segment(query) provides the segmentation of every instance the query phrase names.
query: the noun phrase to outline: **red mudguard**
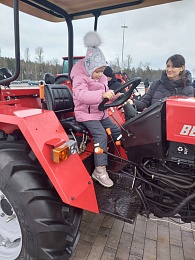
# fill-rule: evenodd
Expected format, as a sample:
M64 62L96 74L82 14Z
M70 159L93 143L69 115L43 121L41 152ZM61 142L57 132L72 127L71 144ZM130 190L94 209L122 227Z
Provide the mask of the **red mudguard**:
M23 134L39 161L57 191L63 202L64 202L73 206L98 213L99 212L94 188L92 179L91 178L78 154L73 154L66 160L59 163L52 162L52 144L65 142L70 140L64 130L53 111L13 106L2 105L0 108L0 112L1 122L6 125L17 125Z

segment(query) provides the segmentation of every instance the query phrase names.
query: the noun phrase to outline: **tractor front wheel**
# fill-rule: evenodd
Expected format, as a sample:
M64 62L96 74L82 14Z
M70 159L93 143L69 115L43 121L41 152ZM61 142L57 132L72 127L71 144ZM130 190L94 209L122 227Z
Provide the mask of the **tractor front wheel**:
M82 210L63 203L39 163L30 156L30 152L24 143L15 142L1 141L0 144L0 260L53 260L65 260L69 258L78 240L78 236L80 224L82 217Z

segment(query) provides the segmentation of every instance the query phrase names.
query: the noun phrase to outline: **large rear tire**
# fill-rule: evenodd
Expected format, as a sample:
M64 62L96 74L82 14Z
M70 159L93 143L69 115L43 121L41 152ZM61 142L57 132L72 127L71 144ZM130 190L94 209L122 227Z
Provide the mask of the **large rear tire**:
M39 163L31 156L25 144L18 142L1 141L0 144L0 260L12 260L16 259L21 260L65 260L69 258L78 239L79 228L82 217L82 210L63 203Z

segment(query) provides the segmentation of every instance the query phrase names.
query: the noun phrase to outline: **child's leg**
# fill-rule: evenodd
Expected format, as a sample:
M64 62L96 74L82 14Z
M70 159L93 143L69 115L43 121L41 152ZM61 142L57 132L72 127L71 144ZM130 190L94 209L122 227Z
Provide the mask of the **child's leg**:
M121 131L119 127L108 117L102 120L101 121L102 124L105 129L110 128L112 137L113 137L114 141L121 139L122 137Z
M94 145L95 147L99 146L100 147L104 150L106 151L107 149L107 135L104 128L99 120L91 120L89 121L82 122L88 129L90 132L94 141ZM94 154L94 160L95 166L107 166L108 163L107 158L107 154L103 154L105 153L101 154Z
M108 163L107 154L103 153L104 154L96 154L95 152L94 156L94 160L95 168L93 173L92 174L93 179L97 180L99 183L106 187L110 187L113 186L113 181L110 179L106 170L106 167ZM88 121L82 122L88 129L93 138L94 142L94 146L98 146L102 148L105 151L107 151L107 134L105 131L105 130L100 121L96 120L90 120L92 121Z

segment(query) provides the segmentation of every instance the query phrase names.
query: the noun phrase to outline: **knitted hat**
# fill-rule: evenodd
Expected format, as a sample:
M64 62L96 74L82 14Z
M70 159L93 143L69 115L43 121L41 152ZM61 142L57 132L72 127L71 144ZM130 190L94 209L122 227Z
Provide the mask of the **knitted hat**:
M90 76L92 76L92 73L97 69L104 66L107 66L106 60L104 55L102 51L100 50L98 46L100 46L101 42L101 40L99 36L96 31L90 31L92 32L88 32L84 37L84 44L87 48L87 52L85 57L84 64L86 71L89 75Z
M107 66L104 71L105 72L103 72L105 76L110 77L112 78L113 74L112 68L108 66Z

